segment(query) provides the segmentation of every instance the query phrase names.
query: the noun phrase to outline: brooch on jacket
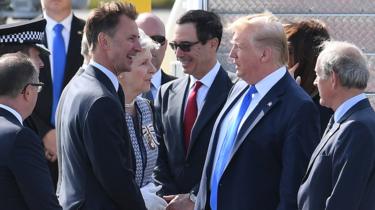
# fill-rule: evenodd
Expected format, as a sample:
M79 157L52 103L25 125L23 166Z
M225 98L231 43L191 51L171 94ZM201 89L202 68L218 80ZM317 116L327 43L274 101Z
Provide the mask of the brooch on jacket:
M150 149L154 150L159 144L158 140L157 142L155 131L154 128L152 124L147 124L149 125L142 125L142 131L144 139L146 139L146 141Z

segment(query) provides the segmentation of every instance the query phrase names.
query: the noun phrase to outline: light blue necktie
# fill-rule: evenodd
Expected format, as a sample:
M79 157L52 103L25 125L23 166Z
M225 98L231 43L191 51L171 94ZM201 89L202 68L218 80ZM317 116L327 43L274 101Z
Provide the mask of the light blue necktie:
M239 125L249 106L252 100L252 95L258 91L253 84L246 94L243 99L238 113L236 117L230 123L227 131L221 148L212 174L211 180L211 184L210 205L212 210L217 210L218 185L221 177L224 171L224 169L228 162L235 143L236 138Z
M53 58L53 100L51 114L51 124L55 126L55 114L58 103L62 90L64 76L64 72L66 60L66 53L64 39L62 35L62 31L64 27L62 24L56 24L53 29L55 33L55 35L53 39L53 50L52 54Z

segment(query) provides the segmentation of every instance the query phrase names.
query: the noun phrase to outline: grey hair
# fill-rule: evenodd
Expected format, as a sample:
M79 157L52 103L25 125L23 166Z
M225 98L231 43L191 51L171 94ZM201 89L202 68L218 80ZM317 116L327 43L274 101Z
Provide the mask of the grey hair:
M18 52L19 53L14 53L6 54L0 57L0 96L5 97L15 98L23 89L29 83L33 83L38 81L39 74L35 66L29 57L22 53Z
M147 35L145 33L141 28L138 28L139 32L140 39L139 39L142 49L147 50L159 49L160 45L161 44L157 43L154 41Z
M347 42L337 41L327 41L322 44L323 49L319 56L319 62L317 64L322 73L322 79L325 79L332 75L334 71L338 76L340 83L343 87L352 88L365 89L367 85L369 78L369 72L368 65L366 57L362 51L358 47L353 44Z

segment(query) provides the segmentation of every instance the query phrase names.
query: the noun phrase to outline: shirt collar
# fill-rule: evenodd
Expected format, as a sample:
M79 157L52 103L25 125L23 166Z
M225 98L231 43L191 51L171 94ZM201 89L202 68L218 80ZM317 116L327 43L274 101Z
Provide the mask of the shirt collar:
M283 66L281 67L267 76L257 83L256 82L255 86L258 92L262 97L265 96L272 87L288 72L286 72L286 68L287 67Z
M21 116L17 111L10 107L6 105L2 104L0 104L0 108L2 108L8 111L13 114L22 125L23 125L23 121Z
M341 118L349 109L355 105L360 101L366 98L366 95L363 93L360 94L355 96L349 99L344 102L338 107L334 113L334 121L337 122L341 119Z
M94 61L95 60L90 60L90 65L91 65L97 68L107 76L111 81L117 93L119 87L119 83L116 75L108 69L100 64Z
M152 77L151 82L156 89L158 89L161 84L161 78L162 74L161 73L161 69L159 69Z
M73 16L73 15L72 11L66 18L59 22L58 22L47 15L45 11L43 14L43 15L47 22L46 26L46 30L49 31L53 31L54 26L59 23L62 24L67 31L70 32L71 28L71 24Z
M199 80L202 84L208 88L211 86L217 74L220 69L220 63L217 61L213 68L211 69L210 70L203 78ZM191 89L197 80L194 76L190 75L190 82L189 86Z

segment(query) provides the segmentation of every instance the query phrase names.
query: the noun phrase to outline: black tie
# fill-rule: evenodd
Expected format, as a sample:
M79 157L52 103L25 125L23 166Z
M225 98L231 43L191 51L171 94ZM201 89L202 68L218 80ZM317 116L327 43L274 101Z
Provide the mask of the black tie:
M125 105L125 98L124 93L122 89L122 87L120 84L117 92L117 93L121 104L123 109L124 109Z

